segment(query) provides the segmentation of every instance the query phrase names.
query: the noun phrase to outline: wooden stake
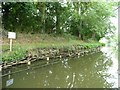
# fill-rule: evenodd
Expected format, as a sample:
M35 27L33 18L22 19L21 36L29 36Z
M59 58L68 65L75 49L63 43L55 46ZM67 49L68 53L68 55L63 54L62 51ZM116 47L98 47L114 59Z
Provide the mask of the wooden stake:
M10 51L12 51L12 39L10 39Z

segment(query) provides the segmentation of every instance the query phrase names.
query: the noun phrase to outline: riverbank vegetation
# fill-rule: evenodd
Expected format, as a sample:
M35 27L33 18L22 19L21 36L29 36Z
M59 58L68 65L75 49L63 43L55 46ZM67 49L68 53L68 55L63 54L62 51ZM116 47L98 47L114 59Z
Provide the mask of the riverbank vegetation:
M111 2L107 3L101 2L67 2L63 3L59 2L3 2L2 4L3 20L2 18L3 24L3 29L4 27L3 34L3 42L2 49L3 53L2 58L3 61L7 61L18 60L24 57L24 56L28 50L36 48L55 48L70 47L74 45L81 45L84 47L89 48L104 45L98 42L101 38L105 36L106 33L114 31L114 27L109 18L116 15L113 13L114 7L118 4ZM13 40L13 51L9 53L9 42L7 38L7 32L10 32L8 31L16 32L17 34L17 39Z
M40 48L47 48L45 49L54 48L58 48L56 49L65 48L70 48L75 45L78 45L83 47L84 48L90 48L105 45L96 41L91 40L85 41L80 40L76 37L72 36L68 35L70 36L66 36L66 35L61 37L57 36L58 37L51 35L51 36L47 34L36 34L30 35L32 34L28 35L30 34L20 34L19 32L17 39L15 40L13 40L13 50L11 53L9 50L9 39L5 38L3 38L3 45L2 49L3 51L3 55L2 57L3 61L9 61L20 60L24 58L25 58L26 54L27 54L26 52L33 49Z

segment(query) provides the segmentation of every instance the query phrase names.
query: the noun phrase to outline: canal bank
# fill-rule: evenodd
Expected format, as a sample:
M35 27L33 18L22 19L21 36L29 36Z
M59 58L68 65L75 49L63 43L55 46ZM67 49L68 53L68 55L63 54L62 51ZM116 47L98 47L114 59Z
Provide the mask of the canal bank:
M18 60L8 61L7 61L3 59L2 68L5 69L9 68L13 66L24 64L31 65L32 63L32 62L40 60L46 60L49 64L49 60L52 59L61 58L70 57L74 57L78 56L78 57L86 55L91 54L98 52L99 52L101 47L105 45L101 43L94 44L88 43L85 44L81 45L83 44L81 44L69 46L64 46L59 48L57 47L52 47L40 48L30 49L26 51L23 57Z

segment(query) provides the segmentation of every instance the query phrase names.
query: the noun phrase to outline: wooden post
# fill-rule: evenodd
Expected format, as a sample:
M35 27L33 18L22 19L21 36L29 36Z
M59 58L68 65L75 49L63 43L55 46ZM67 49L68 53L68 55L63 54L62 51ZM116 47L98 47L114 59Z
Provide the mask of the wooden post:
M10 51L12 51L12 39L10 39Z

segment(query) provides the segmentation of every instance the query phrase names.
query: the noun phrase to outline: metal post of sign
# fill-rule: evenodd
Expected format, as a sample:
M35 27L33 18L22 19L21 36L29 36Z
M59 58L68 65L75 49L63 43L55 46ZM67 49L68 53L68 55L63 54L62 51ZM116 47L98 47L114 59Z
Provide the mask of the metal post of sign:
M10 51L12 51L12 39L10 39Z

